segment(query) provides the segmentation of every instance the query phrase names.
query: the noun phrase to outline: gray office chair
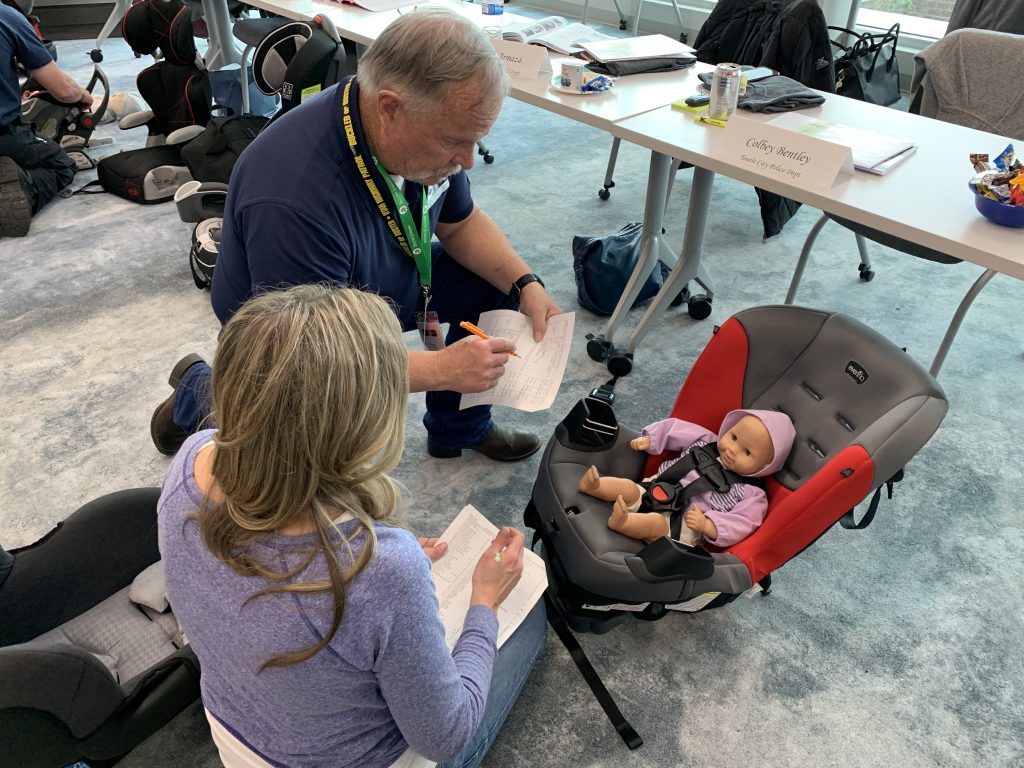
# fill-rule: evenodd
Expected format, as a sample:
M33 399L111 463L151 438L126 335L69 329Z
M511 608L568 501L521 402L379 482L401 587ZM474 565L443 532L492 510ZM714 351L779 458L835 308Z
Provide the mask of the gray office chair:
M925 116L1005 136L1024 137L1024 110L1019 92L1008 98L1005 83L1019 82L1024 73L1024 36L966 28L954 31L916 55L910 110ZM814 225L803 247L785 301L792 305L817 235L830 219L854 232L861 261L858 268L862 280L870 281L874 276L867 248L868 240L923 259L945 264L959 263L959 259L830 214L824 213ZM963 298L950 324L931 365L930 374L937 376L966 314L977 295L996 273L989 268L981 274Z

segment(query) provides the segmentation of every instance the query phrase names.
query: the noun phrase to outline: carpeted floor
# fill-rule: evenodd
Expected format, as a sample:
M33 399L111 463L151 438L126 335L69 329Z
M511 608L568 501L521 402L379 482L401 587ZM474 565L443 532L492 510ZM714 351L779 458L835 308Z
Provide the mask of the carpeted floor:
M951 403L949 415L869 529L858 533L835 528L776 573L773 593L703 614L671 616L659 623L630 623L602 636L583 636L580 641L646 743L634 753L623 747L553 633L484 766L1011 766L1024 764L1024 661L1019 650L1024 621L1016 569L1024 555L1020 493L1024 459L1014 436L1024 432L1024 415L1018 413L1023 341L1015 325L1024 283L997 276L969 314L940 378ZM0 537L7 548L29 543L90 498L121 488L159 484L168 461L152 448L147 425L152 409L170 393L165 381L171 365L185 352L213 353L218 327L206 293L194 289L187 263L190 226L178 220L174 205L139 206L105 194L58 200L35 218L28 238L0 240L0 431L6 435L0 469ZM509 100L487 141L497 160L472 170L474 196L507 232L565 310L577 310L576 335L561 393L551 410L530 415L504 409L497 418L547 435L579 396L609 377L585 352L584 333L602 330L604 321L577 307L570 246L574 234L608 233L642 216L648 153L624 145L610 201L597 200L610 140L599 132ZM637 356L634 373L617 385L619 420L639 427L666 414L690 365L718 323L744 307L782 301L801 244L817 212L803 209L781 235L763 243L754 190L721 177L716 181L705 247L716 290L712 318L696 323L682 309L668 311ZM859 283L853 236L827 226L797 300L808 305L842 310L876 328L927 365L961 296L980 270L972 265L940 266L875 247L877 279ZM418 534L438 533L467 501L499 524L519 525L540 458L502 466L475 455L443 461L426 456L422 396L413 396L401 479L411 491L406 522ZM206 767L218 765L199 706L194 705L126 758L122 766ZM130 90L141 62L116 38L103 47L114 90ZM90 41L60 43L60 63L82 82L88 77ZM685 170L679 174L668 218L670 243L679 244L689 179ZM109 124L98 131L116 141L93 154L142 146L143 131L123 132Z

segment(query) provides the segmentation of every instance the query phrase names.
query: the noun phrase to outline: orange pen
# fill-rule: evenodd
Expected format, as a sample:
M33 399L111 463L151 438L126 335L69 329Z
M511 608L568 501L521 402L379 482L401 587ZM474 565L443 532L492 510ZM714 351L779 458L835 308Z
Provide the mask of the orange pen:
M491 338L481 329L474 324L467 321L460 322L460 327L482 339L487 340ZM511 350L508 354L518 358L520 356L515 352Z

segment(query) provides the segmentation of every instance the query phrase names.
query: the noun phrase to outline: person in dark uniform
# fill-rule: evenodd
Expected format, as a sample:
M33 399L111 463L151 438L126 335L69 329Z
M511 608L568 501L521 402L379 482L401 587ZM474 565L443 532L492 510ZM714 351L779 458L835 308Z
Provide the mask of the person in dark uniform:
M60 102L88 107L92 105L92 95L81 87L57 65L23 12L10 0L0 0L0 127L0 237L19 237L28 234L32 215L38 211L72 181L76 167L74 161L53 141L37 134L32 126L21 122L21 102L18 65L24 68L35 81Z

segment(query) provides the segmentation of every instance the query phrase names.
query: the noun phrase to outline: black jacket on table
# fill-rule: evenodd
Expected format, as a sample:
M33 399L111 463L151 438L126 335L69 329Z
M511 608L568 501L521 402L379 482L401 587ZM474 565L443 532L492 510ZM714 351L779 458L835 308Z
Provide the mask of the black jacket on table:
M830 93L836 92L832 48L824 15L816 0L720 0L700 29L694 43L699 61L716 64L723 62L769 67L809 87ZM765 239L777 234L798 209L801 204L775 194L756 189L759 198Z

